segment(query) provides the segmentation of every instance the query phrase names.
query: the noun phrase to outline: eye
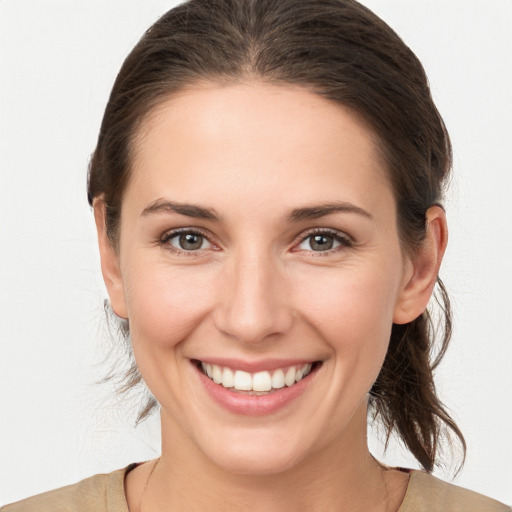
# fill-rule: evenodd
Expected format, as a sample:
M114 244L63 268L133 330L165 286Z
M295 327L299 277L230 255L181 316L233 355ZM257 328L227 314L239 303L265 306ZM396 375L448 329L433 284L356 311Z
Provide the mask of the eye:
M352 245L351 241L348 237L336 232L327 231L318 231L309 234L302 239L301 243L297 246L297 250L317 252L326 252L335 250L341 247L348 247Z
M182 231L175 232L177 231L169 232L163 236L161 242L164 244L177 251L183 251L190 252L208 249L212 248L212 244L208 240L205 235L199 232L190 230Z

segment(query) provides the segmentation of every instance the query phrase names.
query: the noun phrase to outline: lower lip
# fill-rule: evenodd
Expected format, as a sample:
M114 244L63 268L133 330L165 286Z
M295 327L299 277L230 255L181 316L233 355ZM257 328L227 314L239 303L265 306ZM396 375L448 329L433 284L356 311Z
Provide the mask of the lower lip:
M314 370L299 382L289 387L285 387L264 395L251 395L243 393L238 393L215 383L203 373L196 366L196 370L199 375L200 380L207 392L215 402L224 408L234 413L249 416L261 416L274 413L284 408L294 400L303 394L312 379L313 375L316 371Z

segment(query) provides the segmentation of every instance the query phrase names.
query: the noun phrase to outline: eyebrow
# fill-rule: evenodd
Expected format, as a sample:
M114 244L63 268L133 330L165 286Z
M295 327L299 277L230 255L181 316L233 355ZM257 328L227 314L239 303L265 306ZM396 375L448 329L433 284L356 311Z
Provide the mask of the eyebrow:
M349 202L345 202L341 201L341 202L328 203L319 205L313 205L309 207L294 209L287 217L288 221L297 222L304 220L315 219L335 213L349 213L361 215L373 221L373 216L367 211Z
M348 213L357 214L373 220L373 216L367 211L349 202L340 202L328 203L293 209L286 217L287 222L297 222L305 220L320 218L335 213ZM222 217L213 209L185 203L179 203L158 199L146 207L140 216L146 216L157 213L175 213L194 218L210 220L220 222Z
M140 216L146 216L157 213L175 213L194 218L218 221L222 218L212 209L184 203L178 203L159 199L146 207Z

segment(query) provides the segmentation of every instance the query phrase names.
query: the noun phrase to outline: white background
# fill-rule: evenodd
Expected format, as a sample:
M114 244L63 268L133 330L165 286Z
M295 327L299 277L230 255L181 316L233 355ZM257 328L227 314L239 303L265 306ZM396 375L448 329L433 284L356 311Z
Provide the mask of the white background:
M110 471L132 462L155 457L159 452L158 425L155 419L133 430L134 405L117 403L111 387L94 384L108 369L99 362L105 356L102 305L105 295L100 276L92 217L86 202L85 183L88 158L94 147L104 105L119 65L145 29L172 5L174 1L45 1L2 0L0 10L0 504L76 481L94 473ZM447 204L451 236L442 275L452 296L456 327L452 345L438 374L439 391L465 434L469 446L466 466L455 482L507 502L512 502L511 322L512 312L512 179L510 149L512 142L512 1L365 0L365 4L382 16L406 41L425 64L435 99L451 133L455 154L455 172ZM412 465L409 459L393 446L386 458L390 463ZM448 471L437 473L449 479Z

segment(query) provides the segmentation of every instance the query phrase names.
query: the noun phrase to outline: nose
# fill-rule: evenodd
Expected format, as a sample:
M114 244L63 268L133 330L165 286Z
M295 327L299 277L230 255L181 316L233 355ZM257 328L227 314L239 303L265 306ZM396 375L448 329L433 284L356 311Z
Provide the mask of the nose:
M289 331L292 325L294 316L287 290L286 270L268 254L263 251L257 254L239 254L232 258L223 275L223 281L220 285L218 305L215 312L215 323L217 328L226 335L243 343L256 344L270 340Z

